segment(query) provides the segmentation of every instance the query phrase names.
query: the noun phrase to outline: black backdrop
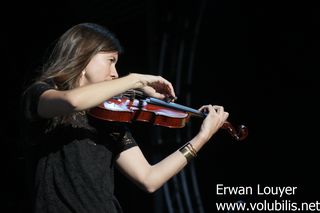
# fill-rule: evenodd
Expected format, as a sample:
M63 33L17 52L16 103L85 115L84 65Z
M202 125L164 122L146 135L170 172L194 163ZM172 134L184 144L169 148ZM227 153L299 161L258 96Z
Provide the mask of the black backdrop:
M179 49L184 44L184 54L182 58L182 74L179 91L180 103L184 104L184 92L188 91L192 96L191 107L195 108L208 103L224 105L230 116L229 120L235 124L245 124L249 129L249 136L245 142L235 142L222 130L200 152L196 162L200 190L206 212L216 212L215 202L222 199L216 193L216 184L220 183L231 186L253 186L260 184L271 186L298 186L297 194L286 198L290 199L309 202L320 199L318 190L320 189L317 159L318 125L316 101L318 94L316 87L317 80L316 74L319 69L319 59L320 36L318 30L320 26L319 6L314 3L271 2L248 1L138 1L134 0L116 1L62 1L9 3L5 8L9 13L2 20L4 55L2 75L2 105L3 109L1 151L2 175L1 194L3 203L0 208L11 209L7 212L24 212L22 161L19 157L19 119L18 112L19 96L25 86L45 58L47 49L71 25L82 22L95 22L105 25L115 32L125 48L125 54L120 58L118 69L123 75L129 72L158 73L161 44L166 37L167 47L165 54L162 74L174 83L178 80L176 71ZM159 195L160 191L152 195L146 194L135 187L119 174L117 174L118 196L126 212L152 212L155 197ZM135 134L147 157L151 159L154 151L148 141L151 138L138 136L147 128L142 124L142 128L136 127ZM186 75L192 49L194 51L192 84L186 85ZM193 33L200 16L199 34ZM192 130L197 131L199 124L196 120ZM224 199L230 202L234 200L225 195ZM267 197L274 201L277 197ZM257 198L249 195L248 199ZM172 151L177 146L172 145Z

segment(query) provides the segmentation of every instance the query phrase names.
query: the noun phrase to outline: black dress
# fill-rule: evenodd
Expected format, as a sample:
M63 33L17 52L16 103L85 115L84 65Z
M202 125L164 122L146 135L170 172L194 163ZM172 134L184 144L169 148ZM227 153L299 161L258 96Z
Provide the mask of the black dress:
M92 118L85 113L81 113L75 114L74 119L63 123L54 124L54 119L49 120L40 118L37 113L37 107L40 95L45 91L54 88L47 83L39 82L30 87L26 92L23 98L24 114L25 119L24 132L24 136L26 143L26 157L28 163L29 179L33 193L32 194L33 212L40 213L67 213L71 212L78 213L113 213L122 212L121 207L114 195L114 169L115 157L121 152L132 147L137 145L126 126L113 122L109 123Z

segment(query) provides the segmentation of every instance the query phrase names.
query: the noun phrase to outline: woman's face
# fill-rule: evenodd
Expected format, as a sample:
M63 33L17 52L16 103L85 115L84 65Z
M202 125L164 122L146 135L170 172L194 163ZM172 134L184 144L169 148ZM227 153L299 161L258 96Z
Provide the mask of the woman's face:
M116 69L116 65L118 58L118 52L100 52L94 56L86 67L82 72L82 75L80 79L80 86L88 85L88 84L111 80L115 79L119 77Z

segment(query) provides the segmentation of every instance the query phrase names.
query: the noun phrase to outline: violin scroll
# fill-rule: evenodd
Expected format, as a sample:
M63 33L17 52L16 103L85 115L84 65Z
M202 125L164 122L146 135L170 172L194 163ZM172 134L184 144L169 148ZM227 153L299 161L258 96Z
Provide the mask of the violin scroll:
M235 129L235 128L230 122L226 121L221 128L224 129L226 129L231 135L232 136L238 141L244 140L248 135L248 130L246 126L242 125L239 126L238 130Z

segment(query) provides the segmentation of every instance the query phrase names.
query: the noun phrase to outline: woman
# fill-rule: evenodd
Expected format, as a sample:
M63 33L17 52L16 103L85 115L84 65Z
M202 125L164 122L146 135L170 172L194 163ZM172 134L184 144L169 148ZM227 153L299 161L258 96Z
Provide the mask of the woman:
M32 178L34 212L75 212L79 213L86 212L100 213L105 212L121 212L121 207L114 196L114 189L113 170L115 164L130 179L142 189L150 193L155 191L183 168L222 125L226 120L229 114L220 106L207 105L199 109L208 112L197 135L182 147L155 165L150 165L133 139L128 128L115 122L105 123L93 118L87 114L87 110L112 97L131 89L139 89L149 96L162 99L176 96L170 82L159 76L147 75L132 73L126 76L119 78L116 65L121 48L119 42L111 32L99 25L91 23L83 23L72 27L60 37L41 75L25 92L23 98L24 113L26 120L26 127L30 164L30 169L34 171Z

